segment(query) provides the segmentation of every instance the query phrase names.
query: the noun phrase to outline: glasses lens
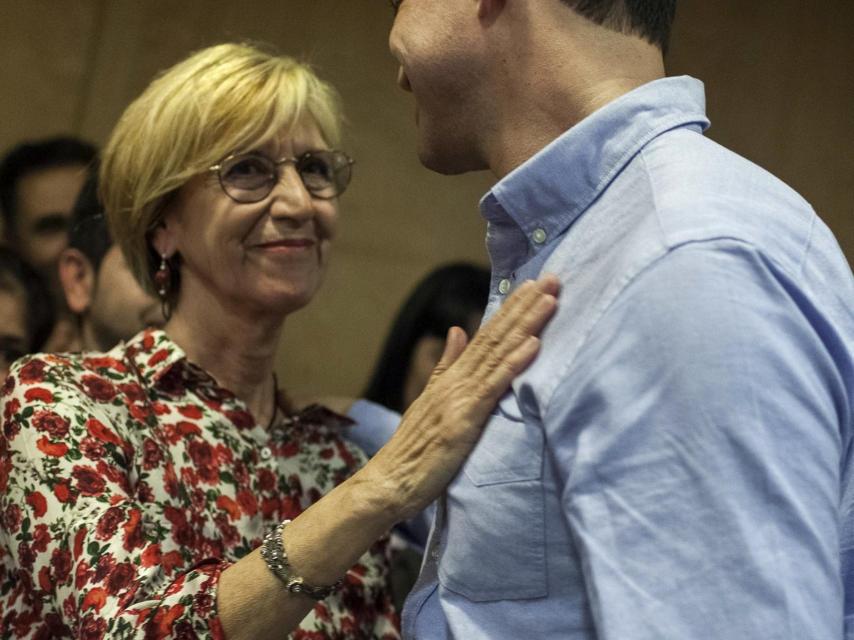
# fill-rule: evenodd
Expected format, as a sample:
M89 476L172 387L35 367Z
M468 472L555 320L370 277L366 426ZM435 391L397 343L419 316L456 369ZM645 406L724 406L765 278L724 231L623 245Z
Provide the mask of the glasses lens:
M276 167L272 161L262 156L249 155L236 157L224 162L220 170L220 179L224 189L228 195L238 202L255 202L266 198L276 181Z
M332 198L341 194L346 188L350 179L350 159L345 153L338 151L324 151L309 152L300 157L297 163L297 168L306 187L315 197L324 198Z

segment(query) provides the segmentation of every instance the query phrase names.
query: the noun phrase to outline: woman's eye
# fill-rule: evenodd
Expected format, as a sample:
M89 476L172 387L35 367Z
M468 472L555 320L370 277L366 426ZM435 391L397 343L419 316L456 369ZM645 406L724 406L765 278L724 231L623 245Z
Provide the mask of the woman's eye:
M309 175L317 177L329 178L333 172L328 162L320 158L310 157L301 162L299 168L301 175Z
M226 179L242 179L270 175L270 167L262 160L254 158L247 158L236 162L228 167L225 175Z

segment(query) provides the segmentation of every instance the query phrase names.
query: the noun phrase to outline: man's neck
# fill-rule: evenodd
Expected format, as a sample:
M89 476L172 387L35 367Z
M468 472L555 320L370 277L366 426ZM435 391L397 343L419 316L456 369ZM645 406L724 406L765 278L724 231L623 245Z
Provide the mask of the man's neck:
M660 50L640 38L613 32L581 18L571 21L563 32L546 13L535 12L527 18L525 31L515 33L509 30L500 47L515 47L515 51L495 59L503 68L493 77L502 79L495 90L490 130L483 144L490 169L500 179L534 155L566 131L607 104L642 85L665 76L664 64Z

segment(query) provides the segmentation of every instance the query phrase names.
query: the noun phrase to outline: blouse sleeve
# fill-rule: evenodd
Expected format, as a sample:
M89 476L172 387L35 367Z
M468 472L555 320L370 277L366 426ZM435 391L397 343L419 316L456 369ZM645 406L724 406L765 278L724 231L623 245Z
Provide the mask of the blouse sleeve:
M35 638L71 635L76 638L222 638L215 593L220 574L228 565L213 550L206 559L192 558L181 536L192 535L192 526L179 510L151 517L159 511L146 503L133 462L134 450L98 403L91 400L70 376L66 376L41 360L31 359L16 367L3 388L3 433L0 441L0 627L3 638Z

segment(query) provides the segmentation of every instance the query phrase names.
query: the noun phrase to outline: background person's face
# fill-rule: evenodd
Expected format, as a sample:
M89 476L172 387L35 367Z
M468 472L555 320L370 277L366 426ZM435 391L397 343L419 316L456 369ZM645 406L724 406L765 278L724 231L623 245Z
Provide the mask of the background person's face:
M19 250L26 260L52 283L56 282L56 263L60 253L68 244L68 222L73 206L85 179L85 169L81 164L40 170L26 175L17 184L17 200L16 231Z
M146 326L161 326L164 322L159 301L145 292L134 278L118 246L114 244L106 253L99 267L94 284L91 303L85 321L89 326L88 331L84 329L87 341L95 343L90 347L103 351L108 350L120 341L129 339Z
M26 321L26 300L23 291L13 288L1 287L0 292L0 385L6 377L12 362L28 352L28 343Z

